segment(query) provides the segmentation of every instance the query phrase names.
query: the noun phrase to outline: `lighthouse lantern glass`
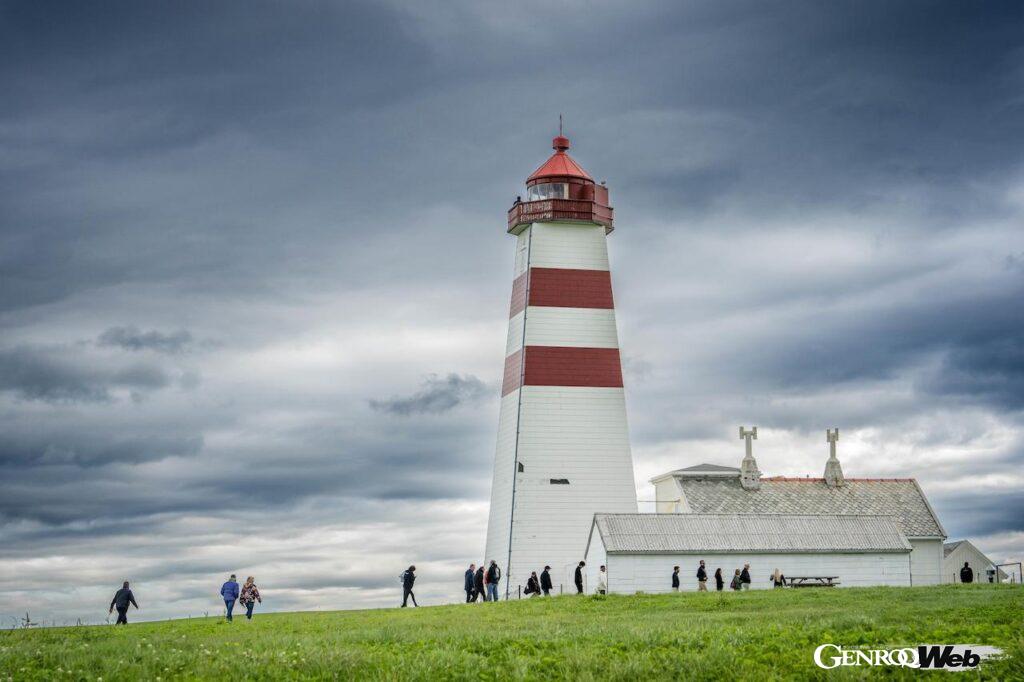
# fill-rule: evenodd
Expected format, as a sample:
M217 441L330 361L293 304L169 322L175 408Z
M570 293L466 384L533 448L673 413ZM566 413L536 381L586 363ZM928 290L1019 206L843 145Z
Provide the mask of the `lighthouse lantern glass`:
M549 199L568 199L568 185L564 183L545 183L535 185L529 188L528 197L528 201L535 201Z

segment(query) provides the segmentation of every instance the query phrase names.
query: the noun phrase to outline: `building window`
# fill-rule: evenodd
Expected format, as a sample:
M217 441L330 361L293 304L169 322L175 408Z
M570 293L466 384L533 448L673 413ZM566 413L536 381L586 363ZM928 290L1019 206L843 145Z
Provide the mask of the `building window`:
M569 480L564 478L558 479L553 478L549 480L551 485L568 485L570 484Z
M568 199L568 185L565 183L545 183L538 184L528 188L528 201L535 201L549 199Z
M525 469L524 470L524 466L522 462L519 462L518 465L518 471L519 473L523 473Z

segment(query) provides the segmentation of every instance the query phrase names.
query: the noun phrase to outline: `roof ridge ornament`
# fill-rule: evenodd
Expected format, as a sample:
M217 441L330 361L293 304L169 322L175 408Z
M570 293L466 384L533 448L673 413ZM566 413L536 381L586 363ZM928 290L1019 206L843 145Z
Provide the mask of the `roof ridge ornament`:
M826 440L829 444L830 448L830 455L825 468L824 479L827 485L831 488L841 487L845 485L845 481L841 466L836 454L836 444L839 438L839 431L837 427L833 429L826 429Z
M757 439L757 427L755 426L750 430L746 430L744 426L739 426L739 438L745 440L745 456L741 463L740 472L740 482L743 488L749 490L759 490L761 481L761 474L752 453L752 441Z

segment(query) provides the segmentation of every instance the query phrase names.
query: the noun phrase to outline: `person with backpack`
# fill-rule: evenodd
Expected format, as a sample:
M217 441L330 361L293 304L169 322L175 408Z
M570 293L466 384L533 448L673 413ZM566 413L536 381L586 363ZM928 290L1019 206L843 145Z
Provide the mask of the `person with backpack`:
M126 615L130 604L134 605L137 610L139 609L138 605L135 600L128 581L124 581L121 589L116 592L110 606L108 613L113 613L116 606L118 616L115 625L120 624L128 625Z
M413 564L401 575L401 579L403 586L403 601L401 607L407 607L407 602L411 597L414 607L418 607L413 591L413 586L416 578L415 573L416 568Z
M586 566L585 561L580 561L575 570L574 579L575 585L577 590L577 594L584 595L584 587L583 568Z
M551 567L546 565L545 565L540 577L540 584L544 596L549 596L553 586L550 574Z
M970 568L969 563L965 561L963 568L960 571L960 578L962 583L972 583L974 579L974 574L973 569Z
M474 577L474 587L475 591L474 602L478 596L481 600L481 602L486 602L488 599L485 587L485 570L482 563L481 565L477 570Z
M251 621L254 607L256 602L262 603L261 596L257 587L255 584L253 576L249 576L246 581L241 590L239 601L246 609L246 619Z
M489 601L496 602L499 600L498 595L498 586L502 574L495 560L492 560L486 574L486 584L488 597Z
M680 588L680 578L679 576L680 566L676 565L678 566L674 566L673 571L671 578L671 587L674 592L678 592Z
M700 560L699 566L696 575L698 582L698 591L703 592L707 591L706 585L707 579L707 575L704 560Z
M240 594L239 587L235 574L231 574L228 580L222 586L220 593L225 603L226 611L226 621L232 622L233 607Z
M740 591L742 588L741 575L741 571L737 568L733 577L730 584L730 588L735 591Z
M464 575L464 589L466 593L466 603L474 602L476 598L475 583L475 565L471 563Z
M724 580L722 574L721 568L717 568L714 575L716 584L716 590L719 592L723 591L724 584Z

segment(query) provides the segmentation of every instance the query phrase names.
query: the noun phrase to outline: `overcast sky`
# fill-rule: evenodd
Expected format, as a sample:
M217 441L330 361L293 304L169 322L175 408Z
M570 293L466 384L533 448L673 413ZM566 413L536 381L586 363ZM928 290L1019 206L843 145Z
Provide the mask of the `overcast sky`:
M847 476L917 477L953 540L968 537L996 560L1024 558L1024 7L1016 2L417 2L155 3L1 2L0 19L0 624L30 611L34 619L100 621L119 582L132 579L145 619L217 612L219 585L229 572L258 577L268 610L335 609L397 604L399 571L417 564L421 603L460 599L462 570L483 553L513 257L504 215L528 174L546 158L562 112L577 161L610 187L617 225L609 241L639 498L653 500L652 475L705 461L737 466L744 453L737 426L759 426L755 455L765 474L821 475L827 455L825 428L840 427L839 454Z

